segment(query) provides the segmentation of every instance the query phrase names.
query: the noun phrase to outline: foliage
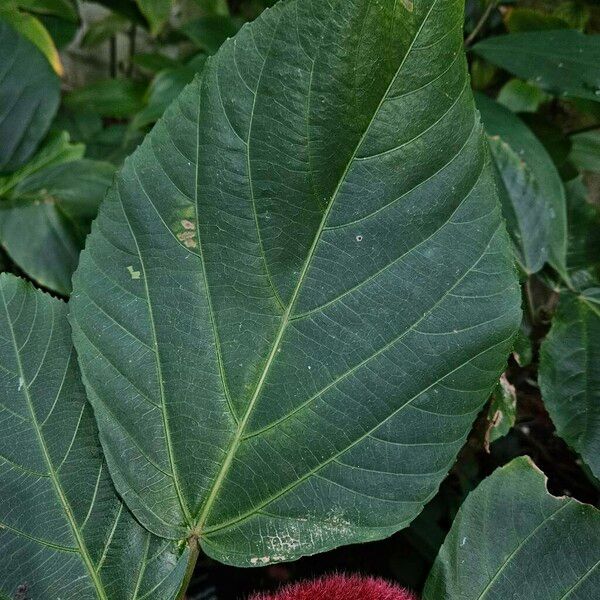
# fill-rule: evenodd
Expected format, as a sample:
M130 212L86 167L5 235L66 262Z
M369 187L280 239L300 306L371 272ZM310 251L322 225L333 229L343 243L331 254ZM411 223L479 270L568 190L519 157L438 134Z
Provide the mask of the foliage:
M364 570L365 551L342 545L372 542L373 575L387 575L431 600L482 598L591 598L600 584L600 462L600 5L590 0L228 0L98 0L94 5L70 0L9 0L0 7L0 311L0 598L166 599L235 597L277 586L275 581L344 569L346 557L361 556L350 570ZM369 582L392 596L405 593L378 580L341 576L283 589L283 598L334 590L344 598Z

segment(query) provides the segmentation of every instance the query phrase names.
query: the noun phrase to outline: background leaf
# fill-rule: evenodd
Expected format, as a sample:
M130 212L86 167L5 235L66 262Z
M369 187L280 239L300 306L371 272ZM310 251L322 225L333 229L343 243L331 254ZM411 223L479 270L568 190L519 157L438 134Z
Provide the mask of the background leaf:
M600 540L596 534L600 525L600 512L591 506L581 504L571 498L557 498L549 494L545 488L543 474L526 458L519 458L495 472L466 498L441 549L425 587L423 600L485 600L514 597L536 600L591 599L600 582L600 572L597 560L600 553Z
M319 552L344 544L382 538L409 524L433 494L449 469L504 366L520 318L520 297L486 143L469 88L462 36L463 1L407 3L360 0L281 2L226 42L124 166L100 211L76 276L72 305L75 340L112 475L121 494L139 519L155 533L174 539L196 535L206 553L228 564L257 566Z
M11 275L2 274L0 279L0 486L2 497L0 508L0 597L54 599L97 598L101 600L167 600L175 598L183 580L191 551L157 538L140 527L117 497L104 463L91 408L86 402L71 341L65 305Z
M46 59L33 44L19 34L7 23L3 20L0 12L0 54L3 58L0 68L0 137L0 173L14 171L25 163L32 155L48 130L59 103L59 81Z
M574 30L537 31L511 34L485 39L474 46L473 51L490 62L523 79L531 81L544 90L557 95L576 97L600 101L600 34L586 35Z
M549 201L543 194L540 186L532 171L524 160L507 144L498 137L490 137L490 146L500 177L500 193L504 215L507 220L507 226L515 247L517 258L523 270L529 275L541 271L548 259L552 243L552 229L553 223L551 217L552 206Z
M545 148L528 127L519 118L506 108L482 94L477 94L476 99L487 133L491 136L498 136L524 162L536 183L540 193L536 206L546 205L551 207L547 214L550 218L550 234L549 261L555 269L566 277L566 257L567 235L566 200L564 187L557 169ZM532 235L534 231L528 231L526 235Z
M141 12L149 22L152 35L157 35L168 20L173 2L172 0L136 0Z
M561 297L558 311L553 320L551 331L542 345L539 376L543 399L559 435L581 455L596 477L600 479L600 344L600 305L583 296L566 293Z
M141 110L144 104L143 98L146 86L142 83L128 79L107 79L92 83L72 91L65 96L64 102L67 107L73 111L88 113L95 113L105 117L125 117L130 116Z

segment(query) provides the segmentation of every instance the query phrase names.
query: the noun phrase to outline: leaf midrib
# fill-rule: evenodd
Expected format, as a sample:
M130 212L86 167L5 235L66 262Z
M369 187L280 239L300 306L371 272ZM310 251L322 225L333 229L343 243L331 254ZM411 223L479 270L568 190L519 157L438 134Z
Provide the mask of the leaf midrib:
M39 445L48 468L49 475L68 521L78 546L80 555L89 574L92 583L101 600L109 600L102 583L97 574L85 543L78 528L70 505L65 495L49 454L47 447L34 410L28 382L25 378L25 374L22 363L18 344L16 339L12 321L8 309L3 287L0 285L0 292L5 313L12 340L19 373L23 384L24 394L27 402L27 406L31 416L31 422L39 442ZM54 310L52 310L52 321L50 327L50 338L54 327ZM36 296L36 306L38 301Z
M282 318L280 326L259 380L247 408L227 451L225 459L198 518L193 534L200 537L218 493L226 478L234 458L242 441L253 410L259 397L282 340L285 334L307 273L311 265L313 257L333 207L350 169L373 123L397 78L411 53L416 42L436 4L438 0L433 0L432 4L415 34L399 66L390 82L346 165L329 203L324 213L314 238L288 306ZM256 93L258 94L260 83L259 79ZM265 57L265 64L268 58L269 53Z

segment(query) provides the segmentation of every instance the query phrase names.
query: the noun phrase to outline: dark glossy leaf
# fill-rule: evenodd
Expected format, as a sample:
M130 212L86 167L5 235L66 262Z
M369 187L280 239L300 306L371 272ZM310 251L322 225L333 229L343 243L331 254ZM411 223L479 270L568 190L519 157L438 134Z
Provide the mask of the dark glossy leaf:
M0 18L0 54L2 61L0 68L0 141L0 173L14 171L26 162L32 155L48 130L59 103L59 80L42 53L29 41L18 34L13 28Z
M143 99L146 86L142 83L127 79L105 79L79 88L67 94L64 100L66 106L73 111L98 114L107 117L125 117L130 116L141 110L144 104Z
M462 40L463 0L406 2L361 0L289 1L277 4L224 45L125 164L96 221L75 280L72 310L75 340L113 478L134 514L155 533L171 538L197 536L205 551L222 562L250 566L292 559L344 544L382 538L407 525L436 492L501 372L520 321L520 295L500 211L487 146L470 91Z
M566 278L566 256L567 234L566 205L565 190L559 174L546 149L526 125L513 113L496 102L481 94L477 94L476 99L487 133L491 136L497 136L508 145L514 154L525 163L530 179L535 180L535 186L539 191L539 196L536 200L536 207L549 206L546 217L550 219L549 232L550 245L547 251L550 264ZM535 224L529 223L535 228L520 232L522 242L528 244L530 241L529 236L537 235Z
M489 476L464 502L442 547L425 586L423 600L485 600L515 598L531 600L591 600L600 584L600 571L598 561L600 553L600 511L569 498L557 498L547 493L543 474L526 458L518 458Z
M576 97L600 101L600 34L586 35L574 30L537 31L511 34L485 39L474 46L473 51L490 62L525 80L529 80L544 90L557 95Z
M586 295L577 296L566 292L561 298L558 311L553 320L552 328L541 349L540 372L539 376L543 399L559 435L581 455L596 477L600 477L600 304Z
M91 408L86 402L71 341L65 305L11 275L2 274L0 278L0 465L0 597L42 600L88 600L167 600L175 598L184 578L191 551L151 535L136 522L116 494L103 459Z

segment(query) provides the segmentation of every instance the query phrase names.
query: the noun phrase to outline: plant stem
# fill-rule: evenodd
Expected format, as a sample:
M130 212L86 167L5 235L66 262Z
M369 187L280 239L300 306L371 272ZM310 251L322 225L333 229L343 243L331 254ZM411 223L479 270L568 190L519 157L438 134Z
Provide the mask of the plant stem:
M193 536L189 538L188 543L190 550L190 554L186 571L177 595L175 600L184 600L186 596L186 592L193 574L199 554L199 545L197 537Z
M481 17L473 30L465 40L465 48L469 48L481 31L487 20L488 20L492 13L499 3L499 0L492 0L483 13Z

